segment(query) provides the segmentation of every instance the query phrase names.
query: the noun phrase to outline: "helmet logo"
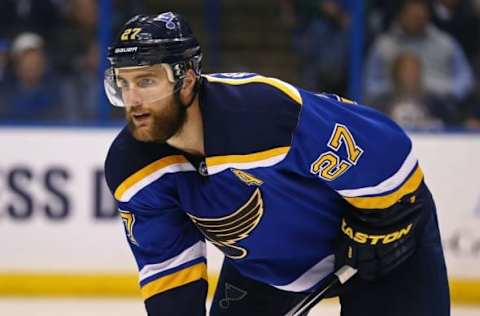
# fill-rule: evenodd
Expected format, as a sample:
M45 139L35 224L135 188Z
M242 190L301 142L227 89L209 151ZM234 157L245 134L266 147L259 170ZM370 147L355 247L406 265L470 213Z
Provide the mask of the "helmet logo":
M163 13L154 18L154 21L160 21L165 23L166 28L170 30L174 30L176 28L176 24L172 21L175 17L175 15L171 12L165 12L167 13Z

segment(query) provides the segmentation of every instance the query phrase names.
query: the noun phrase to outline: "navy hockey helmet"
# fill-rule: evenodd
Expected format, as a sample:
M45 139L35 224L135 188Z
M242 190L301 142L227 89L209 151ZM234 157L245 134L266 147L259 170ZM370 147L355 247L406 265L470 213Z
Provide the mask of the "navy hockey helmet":
M200 79L202 54L199 44L186 20L179 14L172 12L166 12L158 15L138 15L129 20L122 28L109 48L107 57L110 63L110 67L105 74L105 88L107 96L112 104L118 106L125 106L122 96L126 88L119 81L117 77L119 68L127 68L144 67L160 65L166 72L169 81L174 84L174 88L171 92L159 91L156 97L152 97L152 93L145 93L151 102L177 92L181 88L183 79L187 70L191 68Z

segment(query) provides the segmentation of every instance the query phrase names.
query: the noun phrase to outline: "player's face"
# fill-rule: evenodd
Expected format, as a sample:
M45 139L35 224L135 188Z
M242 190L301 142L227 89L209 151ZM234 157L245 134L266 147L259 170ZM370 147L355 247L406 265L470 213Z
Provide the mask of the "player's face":
M401 12L399 21L402 28L407 34L412 35L417 35L423 33L427 27L429 22L430 16L429 10L427 5L423 3L410 3L405 6Z
M186 114L186 110L177 99L174 94L174 84L168 80L166 70L158 65L153 66L118 69L117 78L122 89L122 95L123 101L126 107L126 116L129 128L135 138L141 141L148 142L164 142L177 133L181 128L185 120Z

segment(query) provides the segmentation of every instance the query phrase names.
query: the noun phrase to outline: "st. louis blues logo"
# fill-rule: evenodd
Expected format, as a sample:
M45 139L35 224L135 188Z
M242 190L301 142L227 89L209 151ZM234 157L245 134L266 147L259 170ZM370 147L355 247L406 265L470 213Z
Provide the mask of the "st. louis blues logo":
M166 28L170 30L174 30L176 27L176 23L172 21L175 17L175 15L171 12L165 12L167 13L163 13L154 18L155 21L160 21L165 23Z
M250 233L257 227L264 213L264 208L263 201L260 189L257 188L246 203L230 215L218 218L201 218L188 214L193 222L206 238L216 246L228 257L235 259L242 259L248 254L248 250L238 245L237 242L249 237Z

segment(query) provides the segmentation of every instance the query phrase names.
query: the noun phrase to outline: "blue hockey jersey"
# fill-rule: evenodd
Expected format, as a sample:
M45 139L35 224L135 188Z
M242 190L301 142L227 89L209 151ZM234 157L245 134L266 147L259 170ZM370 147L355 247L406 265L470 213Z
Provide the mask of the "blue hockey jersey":
M200 91L200 104L204 129L205 157L199 161L166 144L143 143L134 139L126 127L112 143L105 165L107 182L117 202L131 248L138 264L142 292L145 299L168 290L206 277L205 241L212 242L243 275L284 290L300 292L312 290L334 267L333 246L343 212L350 207L378 212L393 205L403 196L416 190L424 178L412 150L411 141L399 127L385 116L369 108L334 95L316 94L302 90L280 80L253 74L217 74L204 76Z

